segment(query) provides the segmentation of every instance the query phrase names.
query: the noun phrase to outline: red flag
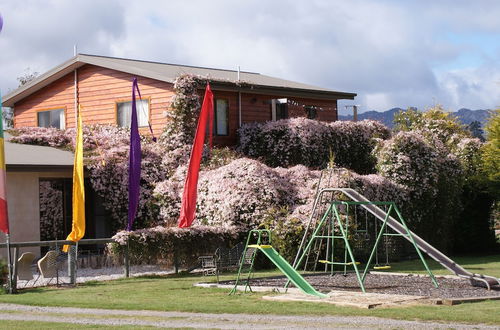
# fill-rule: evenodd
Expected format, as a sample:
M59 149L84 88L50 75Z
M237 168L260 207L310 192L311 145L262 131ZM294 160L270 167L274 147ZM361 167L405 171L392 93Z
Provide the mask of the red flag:
M9 227L8 214L6 192L6 169L4 147L3 120L2 107L2 98L0 94L0 231L4 232L5 234L9 234Z
M185 228L190 227L195 217L197 194L197 188L199 172L203 149L204 141L206 134L207 120L209 124L209 145L212 146L213 116L214 107L213 94L210 88L209 84L207 84L206 89L195 136L193 143L188 170L184 187L181 210L178 225L181 228Z

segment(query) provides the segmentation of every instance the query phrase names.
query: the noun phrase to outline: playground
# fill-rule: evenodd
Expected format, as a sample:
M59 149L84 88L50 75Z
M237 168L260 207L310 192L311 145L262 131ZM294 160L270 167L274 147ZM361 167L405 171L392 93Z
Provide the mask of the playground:
M60 321L70 323L66 318L76 318L77 310L83 309L78 318L89 317L95 312L85 310L89 308L108 310L113 309L115 314L106 312L106 318L113 318L121 322L132 321L140 318L135 310L147 310L149 321L162 311L171 316L170 321L184 321L192 317L191 313L211 324L210 320L219 317L227 320L226 325L245 320L249 322L250 318L262 326L271 326L262 320L278 319L288 322L295 320L302 320L310 325L330 321L329 317L343 317L343 326L371 316L378 327L386 324L391 327L410 327L412 324L405 324L403 320L412 321L421 319L419 329L423 324L434 320L432 329L440 326L459 328L490 325L494 327L500 325L500 316L498 312L500 301L496 300L478 302L453 306L439 305L403 305L386 308L365 309L308 302L290 301L284 302L264 300L262 296L278 296L270 292L257 292L249 294L228 295L229 289L206 288L196 287L192 285L206 280L213 282L216 278L190 274L181 274L166 276L150 276L80 284L75 288L65 288L49 287L23 290L22 294L14 295L0 294L0 302L4 303L37 306L62 306L57 310L60 314L64 308L72 307L67 316L59 317ZM456 259L468 269L483 268L484 272L500 277L500 265L498 255L480 258L469 257ZM422 271L421 267L415 262L393 263L393 272ZM448 271L430 261L429 266L438 277ZM255 277L267 277L280 276L277 271L257 271ZM221 275L221 281L234 280L235 272ZM358 295L371 295L360 293L359 287L354 287ZM36 307L38 313L43 312L42 308ZM5 310L5 315L14 314ZM209 319L205 314L213 315ZM221 323L213 327L221 327ZM396 319L404 323L399 324Z
M375 298L373 306L385 304L382 295L415 296L415 300L442 304L445 299L456 299L449 304L485 299L500 299L500 278L468 271L410 230L396 204L389 201L371 201L353 189L349 188L332 188L332 179L344 176L341 169L323 170L318 184L313 208L310 217L293 263L289 263L274 249L271 231L266 229L256 229L249 232L241 257L236 281L221 283L233 287L229 294L234 295L239 291L250 292L256 286L287 293L289 288L295 287L303 294L335 303L335 291L357 291L381 294L380 299ZM391 245L395 245L394 238L405 239L420 261L427 274L423 276L415 276L411 274L383 274L392 268L389 259ZM283 273L283 277L252 279L256 257L260 252ZM433 259L454 275L437 279L429 266L424 254ZM368 247L366 256L360 256L353 243L355 235ZM399 297L388 301L391 303L408 301Z

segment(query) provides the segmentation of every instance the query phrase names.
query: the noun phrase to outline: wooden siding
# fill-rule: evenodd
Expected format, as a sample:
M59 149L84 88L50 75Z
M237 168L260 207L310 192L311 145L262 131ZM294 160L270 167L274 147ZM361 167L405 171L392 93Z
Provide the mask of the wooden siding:
M78 69L78 98L83 110L82 115L85 124L117 124L116 102L131 101L131 83L133 75L118 71L91 65L86 65ZM74 74L70 73L14 105L14 127L37 126L37 112L43 110L65 108L65 128L71 128L75 126L74 92ZM158 136L162 131L167 121L166 113L169 111L174 93L172 84L148 78L139 77L139 87L143 98L150 100L150 121L155 135ZM279 95L266 95L251 93L241 93L242 123L257 122L263 122L271 120L271 99L284 98ZM300 98L287 98L298 105L288 104L289 117L307 116L304 106L315 106L322 109L317 109L317 119L324 121L337 121L337 100L319 100ZM214 97L228 100L229 122L229 134L225 136L214 136L214 143L223 146L235 145L237 141L237 131L239 124L239 107L238 93L214 90ZM140 127L141 134L149 134L149 127ZM200 96L204 94L201 90Z
M131 101L131 82L134 76L130 74L90 65L86 65L78 70L78 100L82 107L82 117L85 124L117 124L116 109L116 102ZM36 112L53 108L66 108L65 114L66 128L75 127L74 96L74 74L71 73L14 105L15 116L14 127L37 126ZM139 87L142 97L150 100L149 118L155 135L160 134L167 120L165 115L170 106L171 100L174 95L172 84L147 78L139 77ZM150 128L140 127L141 133L148 133Z
M67 124L68 113L74 113L73 94L74 96L73 75L67 75L48 86L35 93L15 104L14 109L14 127L18 127L37 126L37 111L61 108L65 108L65 118Z

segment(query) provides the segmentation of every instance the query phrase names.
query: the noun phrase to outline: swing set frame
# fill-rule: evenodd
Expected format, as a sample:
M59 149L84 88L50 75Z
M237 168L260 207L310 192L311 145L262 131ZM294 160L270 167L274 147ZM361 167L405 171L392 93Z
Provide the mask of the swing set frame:
M378 261L377 250L383 236L406 236L410 242L411 242L431 279L433 284L437 288L438 284L433 274L423 256L404 220L399 210L394 202L372 201L331 201L325 212L318 223L301 254L296 257L293 268L298 269L303 262L308 258L314 243L318 240L327 240L326 253L326 260L317 260L321 263L325 263L325 271L330 264L331 268L331 273L333 276L333 266L336 265L344 266L344 274L346 274L347 266L352 266L355 273L362 292L366 292L364 284L368 272L374 258ZM359 268L360 262L356 261L353 251L349 242L349 208L354 208L363 205L371 205L388 207L385 218L380 228L376 234L376 238L369 257L363 270ZM393 217L404 227L406 233L403 234L387 232L387 222L393 213L395 213ZM344 242L344 262L339 262L334 261L334 256L335 240L340 240ZM306 236L304 238L299 249L299 254L303 246ZM387 265L383 267L376 265L380 269L386 269ZM335 232L335 228L339 228L340 234ZM320 195L327 191L323 190ZM346 211L342 214L341 209ZM365 232L369 229L365 227ZM286 287L290 284L287 282Z

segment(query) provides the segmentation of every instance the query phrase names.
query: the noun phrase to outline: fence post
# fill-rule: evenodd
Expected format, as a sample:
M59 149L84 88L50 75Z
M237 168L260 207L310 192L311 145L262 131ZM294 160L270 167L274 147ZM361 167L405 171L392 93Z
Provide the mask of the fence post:
M129 251L129 240L127 237L127 242L124 253L124 274L126 278L130 277L130 270Z
M12 276L9 289L10 293L16 293L17 291L17 278L18 266L17 261L19 257L19 247L15 247L14 252L14 257L12 261L13 267Z
M76 245L71 245L69 246L68 255L68 270L69 280L70 284L76 284L76 266L77 250L78 246Z
M177 251L175 242L174 241L173 247L173 251L174 267L175 274L178 274L179 266Z

